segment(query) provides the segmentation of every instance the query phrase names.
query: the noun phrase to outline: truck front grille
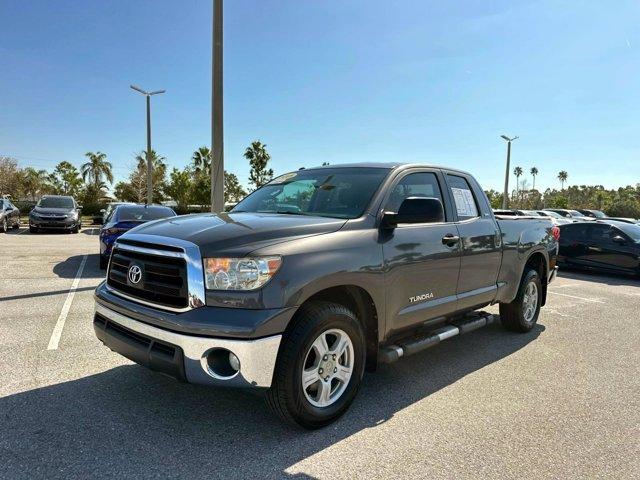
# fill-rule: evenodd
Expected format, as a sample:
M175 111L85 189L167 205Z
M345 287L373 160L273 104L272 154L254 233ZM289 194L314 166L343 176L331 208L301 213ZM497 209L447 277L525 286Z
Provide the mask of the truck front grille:
M107 283L110 287L131 297L162 306L176 308L183 308L188 306L187 266L184 258L173 256L161 256L161 249L172 251L158 244L155 249L159 251L159 254L144 253L140 251L134 251L116 246L111 257ZM133 282L129 273L130 269L137 265L141 271L139 282Z

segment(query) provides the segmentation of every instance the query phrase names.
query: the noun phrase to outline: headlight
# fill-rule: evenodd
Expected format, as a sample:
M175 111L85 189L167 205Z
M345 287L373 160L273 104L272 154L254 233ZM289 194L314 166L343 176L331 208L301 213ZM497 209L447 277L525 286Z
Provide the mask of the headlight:
M273 275L277 272L281 264L281 258L276 256L269 257L227 258L204 258L205 282L206 288L212 290L253 290L261 287L268 282Z
M76 220L78 218L78 214L77 212L74 212L67 214L67 218L70 218Z

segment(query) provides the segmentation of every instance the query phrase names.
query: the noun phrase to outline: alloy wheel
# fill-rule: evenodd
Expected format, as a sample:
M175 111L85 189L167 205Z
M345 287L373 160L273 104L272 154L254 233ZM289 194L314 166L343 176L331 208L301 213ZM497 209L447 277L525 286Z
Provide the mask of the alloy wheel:
M301 374L302 388L305 396L310 403L317 407L327 407L335 403L343 394L348 386L353 372L355 355L353 343L347 333L339 329L330 329L320 334L312 344L306 355Z

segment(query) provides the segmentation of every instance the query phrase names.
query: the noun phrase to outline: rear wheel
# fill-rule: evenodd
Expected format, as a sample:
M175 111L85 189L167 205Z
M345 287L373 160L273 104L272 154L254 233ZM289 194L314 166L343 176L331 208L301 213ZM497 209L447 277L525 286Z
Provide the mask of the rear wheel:
M316 429L327 425L339 418L349 407L356 395L364 372L365 354L364 332L354 313L339 304L328 302L314 302L303 306L294 318L295 326L285 336L279 352L272 385L267 394L267 403L278 416L287 421L309 429Z
M37 233L38 231L39 230L35 227L31 226L29 226L29 232L32 233Z
M506 304L502 303L499 305L501 321L504 327L510 330L520 332L528 332L533 328L537 321L539 315L542 299L542 286L540 278L537 271L533 269L525 270L516 298L513 302Z
M5 218L3 218L2 222L0 225L0 230L2 233L6 233L8 229L6 216Z

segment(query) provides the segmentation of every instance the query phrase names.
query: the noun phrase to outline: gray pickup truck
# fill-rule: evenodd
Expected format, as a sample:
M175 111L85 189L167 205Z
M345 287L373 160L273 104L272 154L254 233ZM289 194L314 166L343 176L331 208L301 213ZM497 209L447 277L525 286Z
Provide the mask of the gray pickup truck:
M229 213L181 216L142 225L121 236L112 250L106 280L97 287L94 326L97 337L109 348L142 365L189 383L264 388L269 406L284 419L309 429L327 425L346 411L356 395L365 370L373 371L379 363L389 363L492 322L494 316L477 310L498 302L503 326L522 333L533 329L546 296L548 283L555 277L559 231L547 218L496 218L480 186L470 174L453 169L411 164L354 164L298 170L278 177L245 198Z

